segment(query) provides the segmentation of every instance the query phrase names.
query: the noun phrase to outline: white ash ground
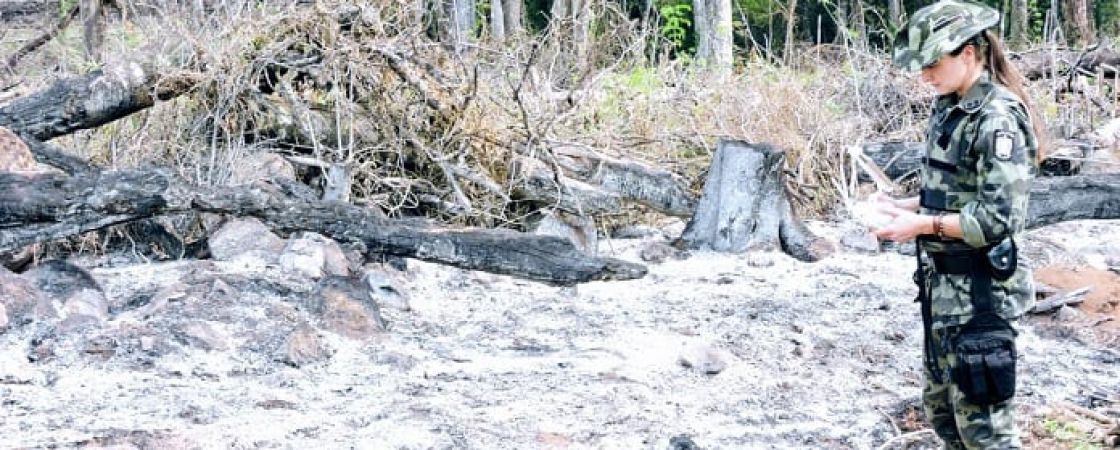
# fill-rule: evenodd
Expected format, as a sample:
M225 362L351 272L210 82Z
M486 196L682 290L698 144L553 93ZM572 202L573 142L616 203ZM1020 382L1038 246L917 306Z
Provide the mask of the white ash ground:
M154 448L668 448L671 437L686 434L701 448L875 448L896 435L900 412L919 403L921 327L911 279L914 258L892 253L869 255L841 252L819 263L805 264L781 254L729 255L695 251L689 258L651 266L644 280L593 283L564 288L412 261L403 287L411 297L412 311L382 308L390 329L370 343L322 333L333 354L326 362L294 369L271 358L267 341L309 319L301 304L314 282L267 268L197 261L93 270L119 313L106 325L58 345L60 357L34 364L25 358L41 332L31 325L0 334L0 448L95 446ZM126 300L137 290L174 283L188 266L208 264L211 271L245 277L246 286L236 300L180 310L223 327L229 348L208 350L169 337L152 352L120 344L111 357L88 351L96 336L118 336L122 344L133 328L160 330L172 318L129 319ZM1071 333L1044 332L1028 319L1021 340L1021 423L1038 407L1064 401L1082 402L1091 391L1120 392L1120 353ZM679 365L681 351L698 343L721 353L727 367L713 376ZM601 241L600 252L636 262L641 239ZM1120 224L1094 223L1095 236L1081 235L1086 241L1115 242ZM816 225L823 235L836 234L835 227Z

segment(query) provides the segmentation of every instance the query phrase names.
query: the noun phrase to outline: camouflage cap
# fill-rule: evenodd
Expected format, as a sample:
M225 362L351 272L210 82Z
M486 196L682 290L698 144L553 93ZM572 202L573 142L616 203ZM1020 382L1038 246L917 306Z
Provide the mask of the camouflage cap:
M972 37L999 22L1000 16L996 10L980 4L954 0L943 0L917 10L907 24L896 36L893 57L894 64L905 70L916 71L934 63L942 56L955 50Z

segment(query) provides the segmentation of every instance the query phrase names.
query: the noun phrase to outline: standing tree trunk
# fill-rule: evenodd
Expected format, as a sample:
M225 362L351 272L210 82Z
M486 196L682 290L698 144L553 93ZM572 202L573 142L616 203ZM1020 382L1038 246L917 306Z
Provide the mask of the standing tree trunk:
M1089 45L1096 42L1096 37L1095 28L1091 19L1091 0L1066 0L1065 7L1067 26L1071 43L1081 47Z
M461 53L470 40L475 24L475 3L471 0L436 0L435 7L436 20L438 35L442 41L451 46L455 53Z
M1008 17L1009 21L1008 42L1016 47L1025 46L1029 40L1029 0L1011 0L1011 6Z
M898 28L901 24L902 10L902 0L888 0L888 26L890 30L898 30Z
M791 208L786 192L783 172L785 155L783 151L767 144L756 145L734 140L720 140L705 182L703 196L677 245L693 248L707 247L722 252L741 253L754 250L782 250L794 257L804 261L816 261L833 252L832 244L810 233Z
M733 51L731 4L731 0L693 0L694 23L697 41L697 50L696 57L702 64L721 69L730 68L732 64L732 49Z
M491 30L490 31L491 37L496 41L501 41L505 40L506 36L505 17L503 9L503 4L502 0L491 0L490 21Z
M865 5L863 0L855 0L852 6L852 24L855 33L858 38L856 42L860 48L865 48L868 41L868 36L865 15Z
M795 40L794 36L794 32L797 19L797 15L796 11L797 5L797 0L788 0L786 12L786 26L784 38L785 45L783 57L787 63L790 62L793 56L793 48Z
M574 59L571 68L580 74L589 62L588 58L590 44L591 0L554 0L551 9L551 19L555 26L559 26L564 30L570 30L571 46Z
M507 36L516 36L522 32L523 22L523 4L522 0L503 0L504 28Z
M834 42L835 44L845 45L849 34L848 23L849 0L836 0L836 6L835 17L837 29L837 33Z

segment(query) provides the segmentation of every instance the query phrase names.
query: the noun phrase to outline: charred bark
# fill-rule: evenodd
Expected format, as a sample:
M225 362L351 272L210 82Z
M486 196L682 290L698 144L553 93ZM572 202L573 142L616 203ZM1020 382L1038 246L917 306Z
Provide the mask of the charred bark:
M1065 177L1039 178L1032 183L1027 228L1035 228L1071 220L1102 219L1120 219L1120 173L1108 174L1084 175Z
M802 261L817 261L832 252L832 246L809 231L794 213L786 194L783 171L785 155L782 150L766 144L753 144L732 140L720 140L706 181L703 195L678 244L691 248L709 247L716 251L736 253L758 250L783 250Z
M152 106L158 100L165 100L178 96L191 88L196 81L190 77L172 77L162 76L151 68L135 63L127 63L121 65L95 71L82 77L59 80L44 91L16 99L0 108L0 126L6 127L23 136L40 141L45 141L83 129L95 128Z
M0 174L0 251L17 249L32 243L61 238L154 216L187 211L197 211L257 217L274 229L281 232L314 231L341 241L354 243L364 247L367 255L398 255L469 269L516 276L557 285L566 285L595 280L621 280L639 278L647 273L644 266L610 258L586 257L565 240L550 236L537 236L505 230L456 230L428 228L405 224L380 217L374 212L347 204L308 202L271 195L257 189L229 187L212 188L189 185L167 171L158 169L95 173L81 177L50 175L30 177L13 174Z

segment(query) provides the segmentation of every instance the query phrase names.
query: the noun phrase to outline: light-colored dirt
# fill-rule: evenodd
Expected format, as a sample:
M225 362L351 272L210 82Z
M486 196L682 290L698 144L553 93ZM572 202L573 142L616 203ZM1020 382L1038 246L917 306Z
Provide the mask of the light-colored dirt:
M665 449L672 438L687 434L700 448L875 448L901 434L923 428L919 411L921 326L912 283L913 257L896 254L864 255L842 252L817 264L800 263L781 254L730 255L696 252L690 258L653 265L646 279L562 288L411 261L401 284L412 298L412 311L382 310L390 329L369 343L321 332L333 356L324 362L295 369L275 360L276 337L304 322L315 322L306 302L314 282L272 267L230 263L186 262L92 270L110 298L112 319L101 327L65 332L31 324L0 334L0 448L98 446L153 448L552 448ZM1043 407L1060 402L1086 403L1089 392L1120 392L1120 355L1115 350L1028 318L1021 336L1020 426L1027 430ZM220 302L184 296L155 317L141 320L133 311L157 287L203 275L222 278L240 294ZM228 349L206 350L175 332L182 323L204 321L228 337ZM726 366L718 375L703 374L678 363L683 351L698 345L721 356ZM603 240L602 252L636 261L642 240ZM51 343L55 357L32 363L26 357L45 341ZM906 448L934 448L928 434L919 434ZM834 237L836 228L815 223L816 230ZM1109 236L1120 236L1120 226L1110 223Z

